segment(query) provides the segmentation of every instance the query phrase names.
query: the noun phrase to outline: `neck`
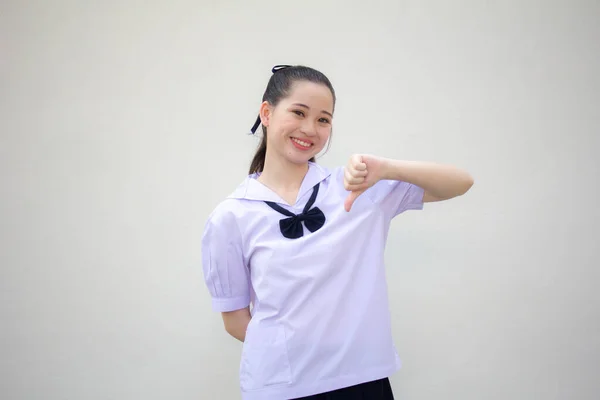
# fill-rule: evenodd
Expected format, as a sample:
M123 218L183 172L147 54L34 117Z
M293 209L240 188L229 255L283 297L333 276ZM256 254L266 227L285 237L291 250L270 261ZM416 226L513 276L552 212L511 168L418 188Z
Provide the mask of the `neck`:
M308 170L308 163L298 164L291 163L283 158L272 154L267 150L263 171L258 178L259 181L277 192L292 193L297 193Z

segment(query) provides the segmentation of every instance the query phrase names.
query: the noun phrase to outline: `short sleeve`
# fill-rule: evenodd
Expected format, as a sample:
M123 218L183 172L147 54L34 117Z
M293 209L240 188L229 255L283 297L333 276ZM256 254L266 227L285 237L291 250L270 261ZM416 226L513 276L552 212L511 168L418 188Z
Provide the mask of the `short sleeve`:
M383 208L384 212L392 218L408 210L419 210L423 209L423 202L424 190L418 186L407 182L390 180L383 180L378 182L373 186L367 190L372 200Z
M202 262L205 282L212 298L213 311L224 312L246 308L250 303L250 277L249 270L244 261L241 236L234 215L221 215L213 213L206 224L202 239Z

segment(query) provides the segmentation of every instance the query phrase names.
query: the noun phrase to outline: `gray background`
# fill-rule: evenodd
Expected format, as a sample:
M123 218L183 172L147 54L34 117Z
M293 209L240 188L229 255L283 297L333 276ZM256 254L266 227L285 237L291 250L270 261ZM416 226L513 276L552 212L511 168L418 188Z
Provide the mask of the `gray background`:
M429 160L459 165L474 174L476 184L467 196L401 216L393 223L387 255L395 340L405 367L391 379L398 399L600 399L600 373L598 209L600 96L600 17L598 1L231 1L4 1L0 2L0 322L0 399L70 399L239 399L237 375L241 345L225 333L219 315L212 312L200 269L200 238L207 215L244 177L257 139L245 135L255 119L272 64L300 63L319 68L333 80L339 98L331 150L318 161L327 166L341 165L356 151L404 159Z

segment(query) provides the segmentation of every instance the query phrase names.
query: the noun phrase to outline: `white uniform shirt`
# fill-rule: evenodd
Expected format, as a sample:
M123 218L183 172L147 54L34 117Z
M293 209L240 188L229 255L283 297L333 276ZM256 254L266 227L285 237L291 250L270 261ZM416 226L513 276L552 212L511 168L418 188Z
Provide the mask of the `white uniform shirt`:
M331 170L309 162L309 170L302 183L295 206L291 206L251 175L225 200L216 207L207 222L202 242L203 267L206 284L211 294L214 311L222 312L237 310L252 305L252 318L247 330L240 368L240 384L244 400L279 400L307 396L390 376L401 366L393 344L384 267L384 249L391 219L406 210L423 208L423 188L400 181L380 181L357 198L350 212L345 211L344 202L348 194L343 185L343 167ZM319 187L315 205L324 213L326 220L323 226L314 232L304 228L303 237L288 240L280 231L279 221L287 217L267 205L265 201L274 202L295 214L301 214L317 183Z

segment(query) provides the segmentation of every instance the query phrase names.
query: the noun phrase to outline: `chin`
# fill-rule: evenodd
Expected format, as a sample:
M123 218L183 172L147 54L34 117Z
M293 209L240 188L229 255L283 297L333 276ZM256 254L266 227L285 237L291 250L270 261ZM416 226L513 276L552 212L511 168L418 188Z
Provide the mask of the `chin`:
M307 163L311 158L316 157L320 150L319 151L301 152L295 151L295 149L293 149L287 153L287 157L286 158L291 162L296 164L300 164Z
M310 159L314 157L313 155L306 155L302 156L292 155L288 155L287 159L290 163L300 165L308 163Z

